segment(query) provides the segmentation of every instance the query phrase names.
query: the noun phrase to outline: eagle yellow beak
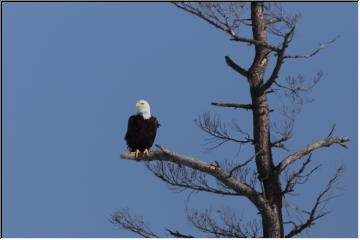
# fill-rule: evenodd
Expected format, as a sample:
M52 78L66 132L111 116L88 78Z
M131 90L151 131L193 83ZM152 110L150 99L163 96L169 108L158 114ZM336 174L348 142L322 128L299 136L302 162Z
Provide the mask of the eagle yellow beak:
M140 107L141 105L138 101L135 105L136 107Z

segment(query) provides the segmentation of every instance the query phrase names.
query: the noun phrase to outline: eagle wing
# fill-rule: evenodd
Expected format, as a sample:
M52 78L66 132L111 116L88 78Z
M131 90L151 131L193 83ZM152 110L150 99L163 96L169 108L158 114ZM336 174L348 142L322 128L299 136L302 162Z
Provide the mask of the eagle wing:
M127 133L126 131L125 139L128 145L130 145L134 144L135 139L133 139L136 134L140 129L140 126L137 124L136 115L132 115L128 120L128 124Z
M149 141L150 139L149 145L152 146L156 136L157 131L157 127L158 129L160 125L157 119L158 118L156 118L152 116L150 120L151 122L151 126L147 132L147 133L149 137Z

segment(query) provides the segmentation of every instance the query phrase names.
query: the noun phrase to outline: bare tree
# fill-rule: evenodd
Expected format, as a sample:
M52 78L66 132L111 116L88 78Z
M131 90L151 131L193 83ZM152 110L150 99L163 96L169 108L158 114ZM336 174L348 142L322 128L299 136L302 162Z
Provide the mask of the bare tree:
M210 163L176 153L158 145L159 150L138 158L130 154L121 154L121 158L145 162L148 169L156 176L177 190L188 189L216 194L237 196L246 198L257 208L261 217L262 237L293 237L313 225L316 221L329 213L325 210L326 204L333 196L333 189L343 170L343 166L339 167L315 199L313 207L307 211L285 200L285 196L294 192L299 184L305 184L312 175L319 169L319 165L310 168L312 161L312 152L318 149L336 144L345 147L344 143L351 139L347 137L333 137L334 125L328 135L321 140L310 144L280 160L274 161L272 153L273 147L290 151L285 144L293 135L293 127L297 116L308 99L307 95L322 77L322 73L318 73L311 82L307 82L303 76L287 76L281 82L279 77L284 61L302 58L310 58L317 54L327 45L335 41L335 38L322 44L316 49L308 54L298 55L287 54L287 50L294 36L298 15L286 15L280 3L246 2L173 2L175 6L205 21L229 35L232 41L248 44L254 47L254 57L248 69L242 67L233 61L229 56L225 57L225 63L248 82L251 95L251 103L210 103L215 106L242 109L252 112L253 120L252 134L245 132L234 122L225 125L217 117L207 113L199 117L196 121L197 126L209 134L210 149L218 147L228 142L233 142L240 145L251 144L254 149L253 155L241 162L220 162ZM211 208L202 213L194 209L188 209L186 212L189 222L199 230L217 237L259 237L259 224L254 220L246 224L240 224L240 217L232 210L218 210L215 217ZM131 216L127 210L113 215L113 222L125 229L135 232L144 237L157 237L142 220ZM286 99L272 109L268 106L268 94L273 94ZM284 122L270 122L270 114L274 110L282 115ZM173 237L193 237L176 231L167 229L166 231ZM251 36L240 36L240 30L250 27L252 31ZM288 233L284 233L284 224L289 224L293 227ZM267 69L271 57L276 62L271 69ZM295 221L291 215L303 216ZM264 77L267 70L270 70L269 78ZM272 37L272 42L268 40L269 33ZM287 214L283 216L284 208ZM251 165L254 159L256 164Z

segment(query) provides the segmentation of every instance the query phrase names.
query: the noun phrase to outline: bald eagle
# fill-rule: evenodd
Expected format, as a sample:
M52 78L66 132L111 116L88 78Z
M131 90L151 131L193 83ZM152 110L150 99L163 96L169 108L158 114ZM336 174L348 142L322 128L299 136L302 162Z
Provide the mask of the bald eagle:
M157 129L160 125L155 117L151 115L150 110L150 106L148 102L144 100L140 100L134 105L138 108L138 113L129 117L128 124L127 134L126 132L125 138L128 148L132 154L135 154L136 159L141 151L146 157L149 153L149 150L153 144L157 133Z

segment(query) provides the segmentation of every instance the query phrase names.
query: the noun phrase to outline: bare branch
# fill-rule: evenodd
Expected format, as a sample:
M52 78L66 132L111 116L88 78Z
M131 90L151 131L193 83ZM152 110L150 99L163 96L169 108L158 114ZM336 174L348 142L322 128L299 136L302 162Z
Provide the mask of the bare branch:
M235 131L238 132L243 135L246 136L245 139L250 139L250 134L247 132L246 132L240 128L239 124L233 119L232 121L232 125L231 123L230 128L231 128Z
M295 97L299 97L299 93L300 91L305 92L307 92L313 89L318 83L321 79L323 75L323 73L322 72L318 72L311 83L306 87L302 87L301 85L302 85L304 81L304 77L301 75L296 76L298 77L292 77L288 76L285 80L288 85L289 86L282 85L275 81L275 85L279 87L287 90L290 92L290 96L293 98Z
M152 232L148 225L144 223L143 218L138 216L132 215L130 214L129 209L122 209L122 210L118 212L113 215L110 221L115 225L117 225L122 229L128 230L146 238L158 238L159 236Z
M258 182L258 176L257 171L250 165L251 161L245 161L239 165L237 161L232 161L226 160L219 163L218 162L218 166L225 170L227 172L238 181L242 182L247 184L254 189L256 189L256 186ZM229 188L221 182L217 180L216 184L226 191L229 191Z
M245 139L238 139L233 137L228 133L228 129L225 124L221 123L218 116L212 116L211 117L210 112L207 112L200 116L195 120L195 124L201 129L205 132L210 135L210 137L206 139L206 144L210 145L211 146L207 149L210 150L215 149L223 144L228 142L232 142L240 144L252 143L253 141L254 140L248 138L248 134L243 138ZM239 132L243 135L246 135L242 132Z
M289 156L284 159L278 164L276 168L277 168L279 172L283 171L285 168L300 158L306 155L319 148L326 147L328 147L334 144L338 144L342 146L342 147L346 146L342 143L352 140L348 137L338 137L332 138L334 137L329 137L325 139L314 143L309 145L303 149Z
M274 90L281 103L279 112L284 118L282 123L279 127L274 121L272 124L272 128L276 133L280 135L280 139L273 142L271 146L284 149L284 150L289 151L285 145L281 143L282 140L286 141L292 137L292 133L295 122L297 117L303 108L304 104L312 101L308 96L311 91L318 83L323 76L322 72L318 72L310 83L305 86L305 80L304 76L300 75L295 77L291 76L286 76L285 81L286 85L280 85L276 80L274 83L273 88L275 84L281 89L276 89ZM277 143L278 140L280 143Z
M283 107L281 114L286 117L285 121L279 126L275 123L277 122L272 122L271 126L272 132L274 132L279 135L281 135L279 139L272 142L271 142L270 146L274 148L281 148L289 152L290 150L283 143L287 141L292 138L293 134L292 135L293 128L297 113L297 111L289 111L287 108Z
M253 109L253 105L249 104L244 104L228 103L220 103L212 102L211 105L222 107L227 107L236 108L234 109L238 108L242 108L248 110L249 110Z
M288 141L291 137L291 135L286 135L281 138L273 142L271 142L270 146L272 147L281 148L287 151L289 151L283 143L284 142Z
M120 155L121 158L130 160L139 161L147 161L145 162L154 161L166 161L180 164L202 172L207 173L213 176L229 188L233 190L243 196L245 196L257 206L262 206L262 208L266 205L265 201L259 193L248 185L244 183L238 181L232 177L229 177L229 173L218 167L214 165L201 161L197 159L178 154L170 151L166 149L159 145L155 145L160 149L160 151L150 152L148 156L139 156L137 159L134 154L125 153Z
M266 21L267 26L268 25L280 22L281 21L283 21L281 19L277 17L272 17L274 18L268 19Z
M200 212L194 209L186 209L187 217L189 221L192 225L198 229L203 232L212 234L216 237L227 237L236 238L253 237L257 237L259 230L257 222L255 221L248 222L247 224L240 225L241 221L238 215L236 215L234 210L229 208L224 209L215 211L217 212L222 224L219 223L212 215L212 209L206 209L204 212Z
M182 190L191 189L191 190L207 192L224 195L234 196L238 196L239 193L232 191L227 191L221 190L211 186L208 179L208 175L200 171L185 167L179 167L175 164L170 162L159 161L151 165L149 161L146 165L149 170L157 177L163 181L169 184L171 189L180 191Z
M333 124L332 128L329 133L327 137L331 137L335 129L336 125L337 124Z
M251 38L241 37L237 34L239 27L239 23L242 23L246 26L252 26L246 23L249 19L240 19L240 12L244 7L239 2L233 3L229 3L228 9L225 10L224 7L220 6L220 3L214 2L202 2L198 3L182 2L172 2L175 6L204 20L219 29L232 36L231 40L238 41L246 43L264 47L269 49L273 51L279 51L279 48L265 42L252 39ZM230 15L232 19L232 23L229 23L229 16ZM227 15L224 15L224 11L228 13Z
M318 48L311 53L310 54L302 55L285 56L284 55L285 60L287 58L297 59L298 58L310 58L314 56L328 45L336 41L339 37L338 35L337 37L336 37L329 41L321 43L319 48Z
M180 238L193 238L195 237L191 235L187 235L177 232L179 231L175 231L175 232L169 229L164 229L169 232L169 235L170 233L173 237Z
M326 203L332 199L334 197L328 196L330 197L325 197L329 195L331 190L333 189L334 185L342 175L344 170L343 166L340 166L336 171L335 175L329 180L326 186L322 192L318 195L315 201L313 208L309 211L302 211L305 212L303 213L308 215L308 217L306 221L299 225L295 224L294 228L286 235L286 239L294 236L300 233L304 230L314 225L315 221L329 214L329 212L325 212L324 209L326 205Z
M235 63L230 57L226 56L225 55L225 60L228 66L231 67L231 68L245 77L248 77L248 71L244 69Z
M278 51L277 52L277 58L275 66L271 75L269 79L263 84L262 89L264 91L268 89L275 81L277 78L280 71L281 67L283 63L285 51L288 46L288 45L292 39L295 29L295 25L284 37L281 49Z
M230 178L233 174L235 170L236 171L245 166L249 163L257 156L264 151L262 150L260 150L257 154L253 156L249 159L241 164L236 166L230 170L229 175Z
M190 2L172 2L175 6L204 20L210 24L232 36L236 36L236 32L238 31L240 24L244 22L244 20L240 18L241 13L244 7L244 3L231 3L223 4L216 2L196 2L198 3Z
M249 45L254 45L266 48L273 51L277 52L281 51L281 49L266 42L256 40L242 37L236 36L232 36L234 37L230 40L237 41L247 43L251 44Z
M193 6L189 3L181 2L172 2L175 6L192 14L197 16L206 21L217 28L228 33L229 33L229 29L226 29L225 27L213 20L211 20L211 17L206 16L205 13L202 12L201 9L197 8Z
M319 169L320 165L316 166L306 174L304 175L302 175L307 166L312 160L311 158L312 154L313 153L310 153L306 161L302 164L301 168L300 168L289 176L286 181L286 185L282 193L283 194L289 193L294 191L294 187L298 184L305 184L308 180L311 175L317 170Z
M267 30L275 36L284 37L286 33L283 32L287 32L294 27L295 27L297 22L301 15L297 14L285 14L285 11L281 3L275 2L268 2L264 5L266 10L264 15L267 17L266 23L268 26L267 25Z

